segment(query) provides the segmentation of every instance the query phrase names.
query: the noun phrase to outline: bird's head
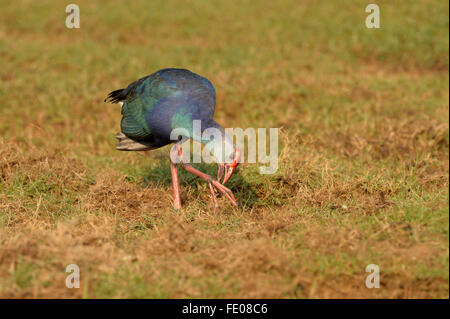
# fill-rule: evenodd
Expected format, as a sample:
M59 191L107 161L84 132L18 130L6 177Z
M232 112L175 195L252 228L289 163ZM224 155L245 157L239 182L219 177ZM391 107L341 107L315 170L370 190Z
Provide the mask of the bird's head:
M217 180L223 184L227 182L235 171L241 160L241 150L234 144L232 139L226 135L224 129L214 121L209 124L207 129L202 132L202 142L211 153L219 166L217 176ZM224 177L223 182L219 181Z
M241 153L240 149L236 147L234 147L234 151L233 152L229 157L225 164L219 163L219 167L217 177L217 179L219 182L223 175L224 177L222 184L224 184L227 182L234 172L236 168L239 164L240 163Z

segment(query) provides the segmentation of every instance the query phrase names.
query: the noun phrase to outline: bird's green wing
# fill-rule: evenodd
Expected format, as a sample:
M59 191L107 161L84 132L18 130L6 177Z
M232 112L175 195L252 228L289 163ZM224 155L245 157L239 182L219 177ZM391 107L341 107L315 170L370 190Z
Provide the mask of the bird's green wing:
M143 103L142 99L139 95L135 94L126 98L122 107L122 114L121 129L124 134L132 138L139 139L137 140L146 139L151 133L146 122L145 115L149 110L149 107L151 110L152 105L147 105Z
M122 113L123 117L121 123L121 128L123 133L131 138L139 140L148 139L152 133L149 128L146 119L155 105L157 104L160 99L172 94L172 90L168 90L166 83L155 74L148 77L143 78L131 84L125 89L123 94L126 94L122 108Z

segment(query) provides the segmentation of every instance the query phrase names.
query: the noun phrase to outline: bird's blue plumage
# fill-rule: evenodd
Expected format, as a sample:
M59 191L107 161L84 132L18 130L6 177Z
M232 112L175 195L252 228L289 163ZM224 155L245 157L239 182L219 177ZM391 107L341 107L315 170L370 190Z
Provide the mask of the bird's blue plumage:
M192 126L193 120L201 120L202 130L209 127L216 127L221 128L213 119L216 97L215 89L209 80L188 70L171 68L161 70L132 83L125 89L111 92L108 98L114 102L123 101L121 128L123 133L131 139L147 143L154 148L163 146L172 142L170 138L171 131L175 128L185 128L192 135Z
M216 196L214 187L227 197L236 208L237 203L231 190L222 185L227 182L240 160L240 152L226 135L223 128L213 119L216 97L215 89L209 80L185 69L164 69L131 83L127 88L113 91L104 99L114 103L122 101L122 112L121 131L115 136L119 142L116 146L116 150L129 151L140 151L154 149L176 141L176 143L171 152L171 169L174 197L174 207L178 210L181 206L176 161L172 158L172 154L176 153L184 169L207 181L215 204L217 206ZM201 142L213 155L219 165L217 180L193 167L182 158L185 154L182 150L181 145L188 137ZM197 124L193 122L197 120L200 124L200 132L197 128ZM171 136L176 128L177 135ZM220 181L223 175L223 182Z

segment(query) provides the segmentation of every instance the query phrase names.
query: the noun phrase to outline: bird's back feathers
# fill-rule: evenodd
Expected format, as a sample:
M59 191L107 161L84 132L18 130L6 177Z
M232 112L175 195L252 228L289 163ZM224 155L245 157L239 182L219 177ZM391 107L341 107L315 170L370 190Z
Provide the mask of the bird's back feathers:
M170 133L174 127L183 127L191 131L192 120L197 119L207 123L212 120L215 107L215 90L212 84L205 78L184 69L164 69L133 82L124 89L112 91L105 100L114 103L123 102L122 113L121 129L125 136L132 140L142 143L162 146L170 143Z

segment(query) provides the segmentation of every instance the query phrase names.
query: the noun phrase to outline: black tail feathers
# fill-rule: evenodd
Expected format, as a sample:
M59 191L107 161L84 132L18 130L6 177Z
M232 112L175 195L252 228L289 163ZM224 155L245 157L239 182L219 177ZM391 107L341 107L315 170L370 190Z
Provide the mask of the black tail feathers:
M126 96L125 92L125 89L120 89L110 92L107 97L108 98L105 98L104 102L109 102L116 103L124 100Z

